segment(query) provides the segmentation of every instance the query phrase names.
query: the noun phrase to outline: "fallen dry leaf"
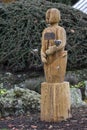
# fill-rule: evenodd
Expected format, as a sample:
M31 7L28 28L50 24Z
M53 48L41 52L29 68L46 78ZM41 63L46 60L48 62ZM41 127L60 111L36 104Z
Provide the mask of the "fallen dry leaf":
M31 128L36 129L37 127L38 126L32 125L31 124Z
M71 32L74 33L76 31L72 29L71 28Z
M50 124L49 129L52 129L54 127L51 125Z

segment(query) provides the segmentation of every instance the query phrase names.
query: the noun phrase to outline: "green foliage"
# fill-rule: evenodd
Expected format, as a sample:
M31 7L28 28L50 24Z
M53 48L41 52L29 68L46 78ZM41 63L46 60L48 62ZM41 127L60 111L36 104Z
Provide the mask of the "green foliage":
M8 130L10 129L2 128L4 129L0 129L3 130Z
M17 89L14 89L14 94L16 98L18 98L22 96L23 95L23 91L19 91L21 90L19 88L15 88Z
M6 92L6 94L1 95L0 100L0 113L1 117L4 116L4 117L9 116L15 116L22 115L28 112L28 113L32 111L33 112L38 111L36 112L40 111L40 94L39 94L34 91L28 90L30 89L22 88L15 86L14 89L11 89Z
M0 95L2 95L6 93L8 91L5 89L0 89Z
M7 91L7 90L3 88L3 84L1 82L0 87L0 96L6 93Z
M54 2L58 3L62 3L67 5L71 5L75 4L78 0L46 0L51 2L55 3Z
M52 2L61 3L69 5L71 4L71 0L46 0Z
M72 86L74 85L69 86L72 88L74 87L75 88L84 88L85 87L85 83L86 82L82 81L80 82L76 85Z
M61 11L62 19L60 23L60 25L64 27L66 29L67 35L67 44L66 48L68 51L68 68L69 70L74 69L78 69L87 67L87 56L86 58L87 52L87 15L84 14L79 11L77 11L68 6L57 3L54 3L42 0L31 0L33 1L27 0L20 0L13 3L7 4L3 4L0 8L0 65L4 65L2 66L7 68L5 69L9 69L13 71L19 71L25 69L33 70L36 69L38 70L42 68L41 58L40 58L41 38L42 32L45 27L46 27L45 20L45 14L47 10L48 9L53 7L57 8Z

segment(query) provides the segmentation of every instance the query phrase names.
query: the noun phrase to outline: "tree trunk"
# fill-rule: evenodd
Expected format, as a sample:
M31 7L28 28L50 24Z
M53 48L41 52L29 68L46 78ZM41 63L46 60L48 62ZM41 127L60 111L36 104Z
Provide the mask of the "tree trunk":
M71 114L70 116L70 92L69 84L68 82L58 83L49 83L45 82L41 84L41 120L43 121L47 121L51 122L51 121L55 122L63 120L67 120L65 119L70 118Z

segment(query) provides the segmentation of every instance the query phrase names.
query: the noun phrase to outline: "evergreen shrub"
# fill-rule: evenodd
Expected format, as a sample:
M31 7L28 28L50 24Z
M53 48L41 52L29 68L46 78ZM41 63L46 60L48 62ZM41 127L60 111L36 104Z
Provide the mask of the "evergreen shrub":
M54 3L42 0L20 0L15 2L7 4L2 4L0 7L0 66L4 67L13 71L20 71L26 69L33 70L31 71L42 69L43 64L42 64L40 56L41 41L41 37L43 29L46 28L45 17L46 10L53 7L58 8L61 12L61 19L60 25L64 27L66 31L67 35L67 44L66 48L68 51L68 70L75 69L86 68L87 66L87 15L82 13L82 12L76 10L69 6L63 5L65 4Z

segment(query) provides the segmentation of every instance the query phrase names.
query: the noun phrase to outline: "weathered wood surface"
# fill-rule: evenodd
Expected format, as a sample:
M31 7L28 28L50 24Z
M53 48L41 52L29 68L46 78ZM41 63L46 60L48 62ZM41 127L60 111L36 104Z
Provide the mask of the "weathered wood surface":
M57 57L59 57L50 64L44 64L44 68L46 80L48 83L59 83L64 81L64 79L66 71L67 56L67 51L64 51L60 54L56 54Z
M54 9L49 9L46 14L46 19L47 23L51 24L45 29L44 30L42 35L42 39L41 56L42 61L44 64L44 69L46 80L47 82L54 83L63 82L64 80L65 72L66 72L67 56L67 52L65 51L64 50L66 43L66 33L64 28L59 26L58 27L58 23L60 20L60 12L58 10ZM58 45L56 45L55 41L58 41L59 40L62 42Z
M55 122L63 120L67 120L65 119L70 118L71 114L70 116L70 93L69 84L68 82L58 83L49 83L45 82L41 84L41 120L43 121L47 121L51 122L51 121Z
M49 25L50 24L43 32L42 37L41 57L42 61L44 64L44 69L46 80L46 82L42 83L41 86L41 120L48 121L55 121L53 122L64 120L70 117L70 104L71 106L70 99L70 91L69 84L68 82L64 82L65 72L66 74L67 56L67 51L64 50L66 43L66 33L64 28L57 25L60 20L60 14L59 10L52 8L53 9L49 9L46 14L46 21ZM60 44L59 42L60 40Z

